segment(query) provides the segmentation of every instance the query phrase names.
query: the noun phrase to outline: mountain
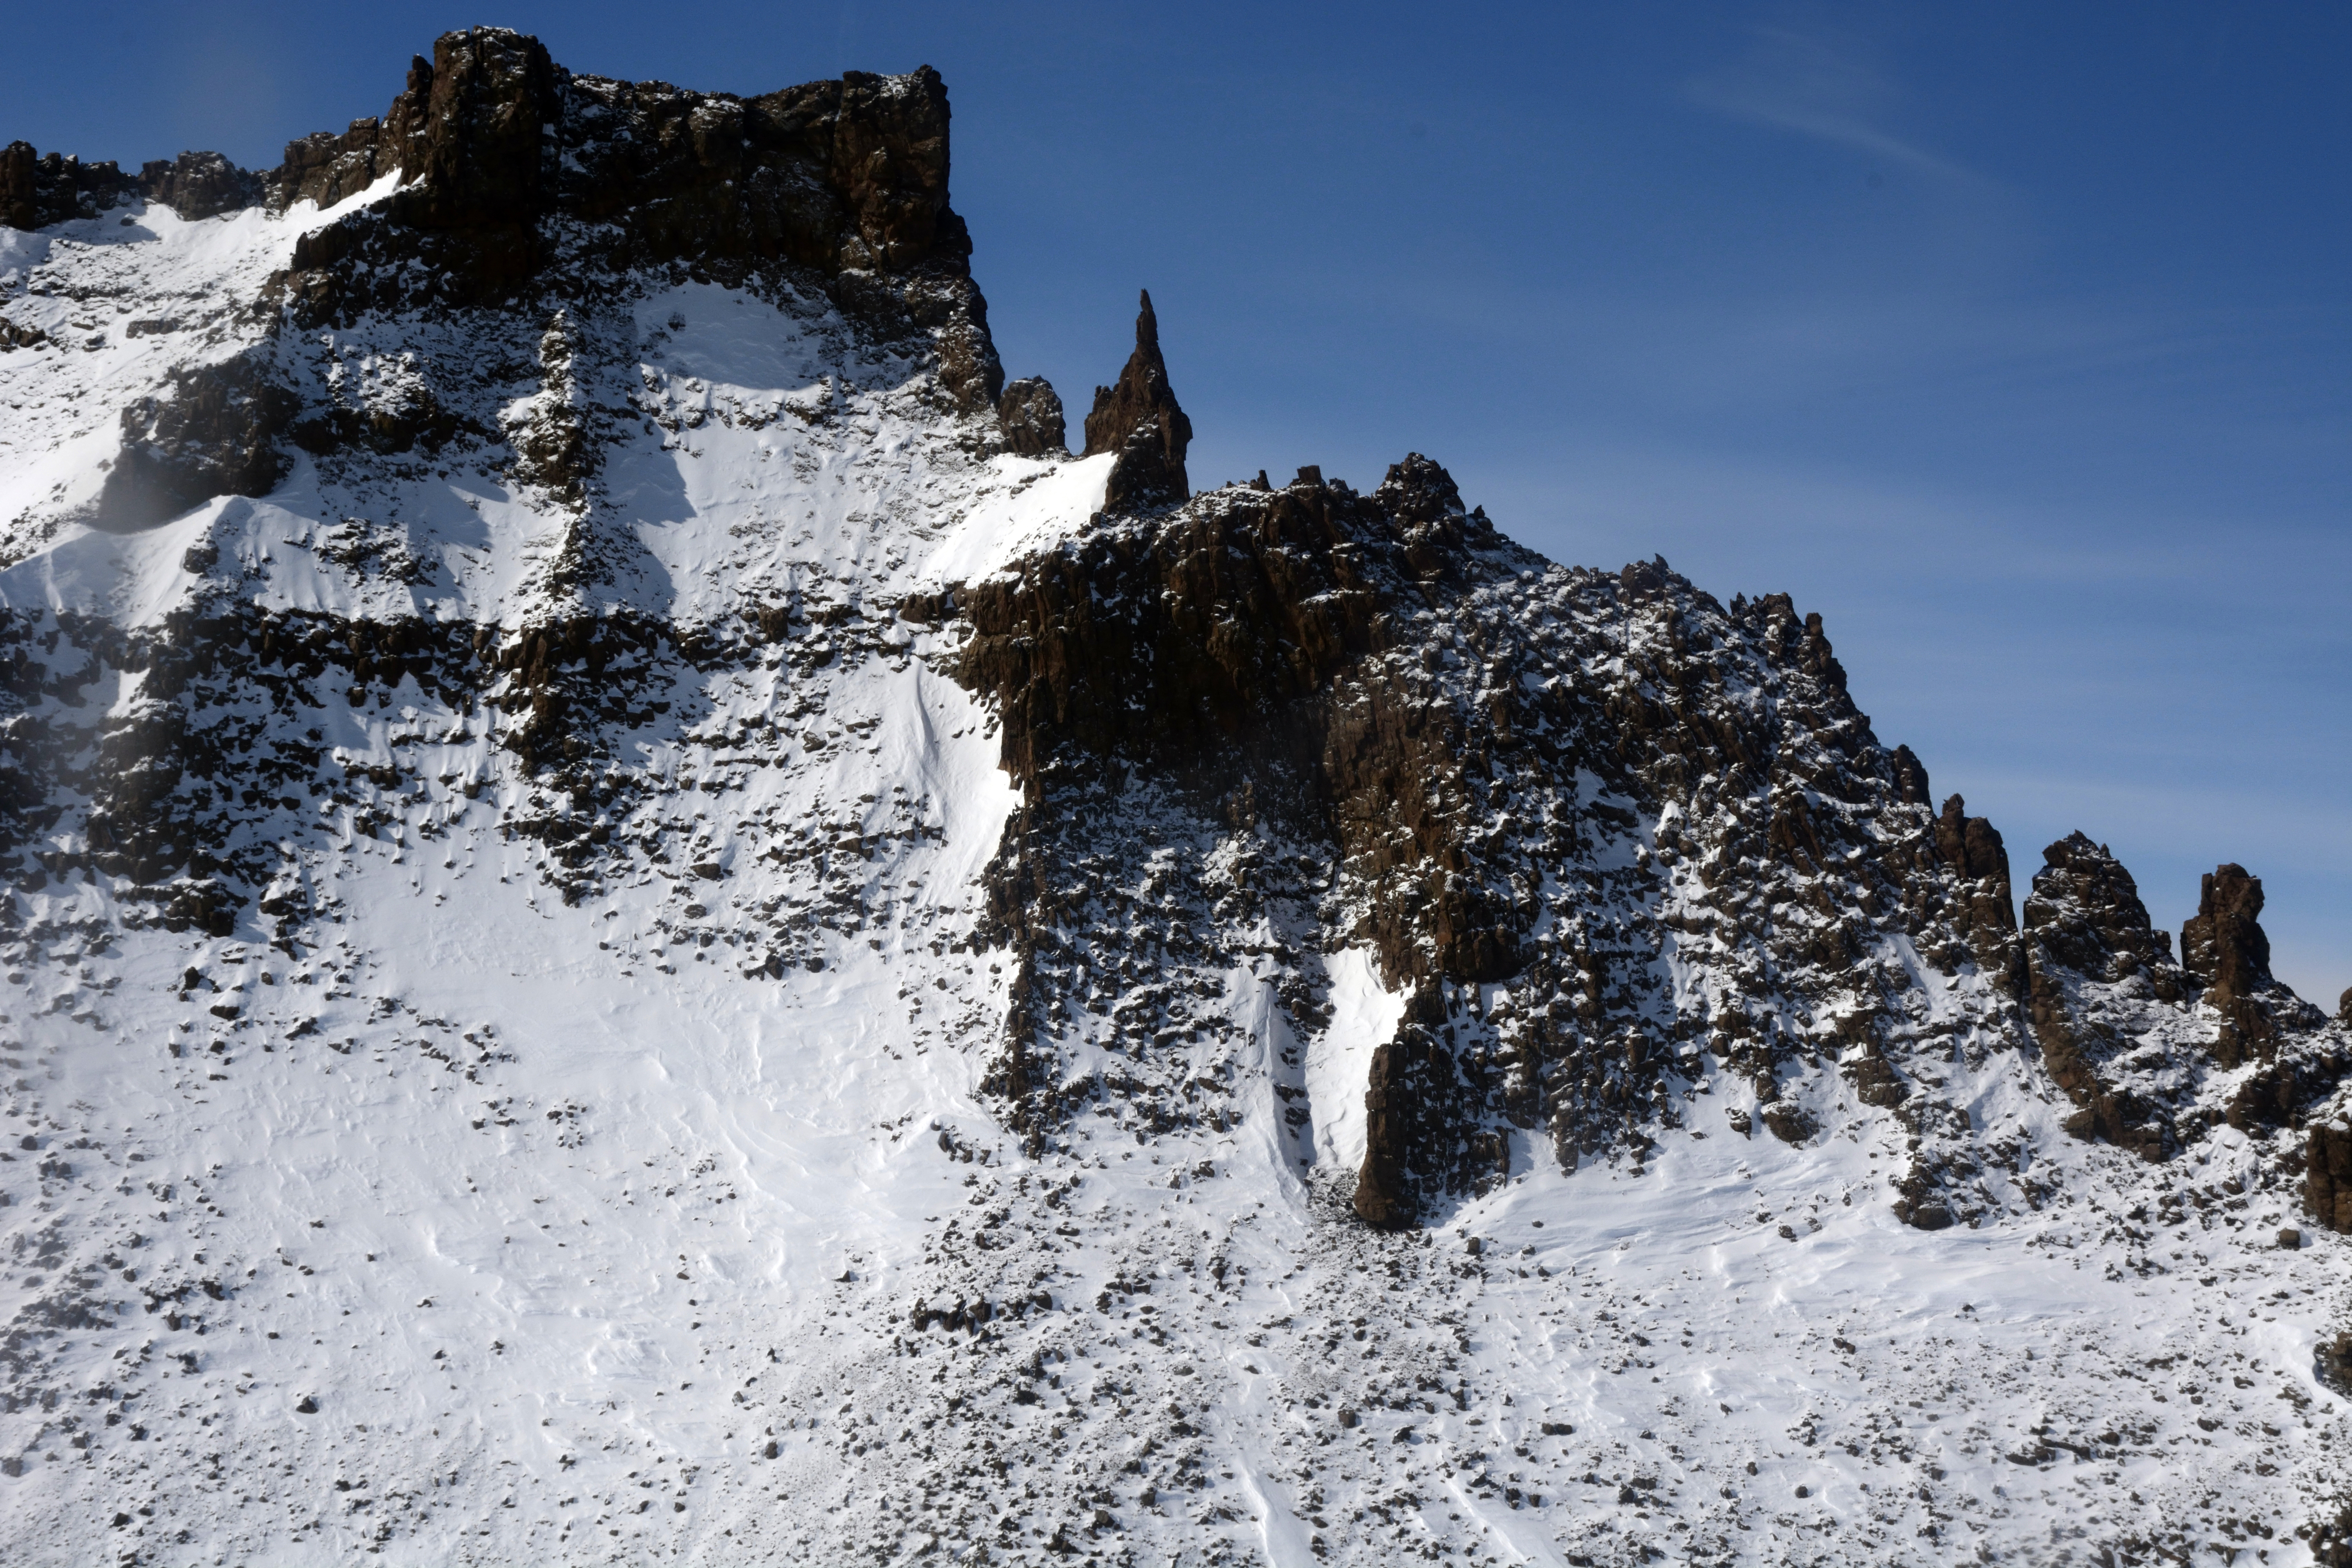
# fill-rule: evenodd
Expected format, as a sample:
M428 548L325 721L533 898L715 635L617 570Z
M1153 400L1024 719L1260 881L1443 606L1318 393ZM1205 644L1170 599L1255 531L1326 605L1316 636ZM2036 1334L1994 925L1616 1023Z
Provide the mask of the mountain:
M389 109L252 174L204 153L125 173L15 144L0 153L0 1017L9 1089L0 1161L0 1490L26 1562L2192 1562L2351 1563L2352 1003L2329 1018L2270 976L2257 878L2219 867L2176 951L2108 850L2078 833L2018 888L2000 835L1857 710L1822 622L1780 594L1719 601L1657 562L1564 568L1515 544L1419 454L1363 491L1313 470L1201 492L1148 296L1128 361L1072 435L1053 387L1003 377L949 185L949 102L938 75L852 76L749 99L570 74L533 38L484 27L442 37Z

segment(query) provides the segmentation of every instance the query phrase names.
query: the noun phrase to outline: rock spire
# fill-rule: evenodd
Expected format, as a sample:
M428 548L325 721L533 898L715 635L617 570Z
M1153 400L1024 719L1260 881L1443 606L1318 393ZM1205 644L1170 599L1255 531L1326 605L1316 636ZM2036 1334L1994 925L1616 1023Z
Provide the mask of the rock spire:
M1170 385L1158 336L1156 318L1148 291L1143 291L1136 328L1136 346L1115 385L1097 388L1093 408L1085 420L1085 456L1117 453L1105 505L1113 511L1139 510L1183 500L1191 494L1184 461L1192 430Z

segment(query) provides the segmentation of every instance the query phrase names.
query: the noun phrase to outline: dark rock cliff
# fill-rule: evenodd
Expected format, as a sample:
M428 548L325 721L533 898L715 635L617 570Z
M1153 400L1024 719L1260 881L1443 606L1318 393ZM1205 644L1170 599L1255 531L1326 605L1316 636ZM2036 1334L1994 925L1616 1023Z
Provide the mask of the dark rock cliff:
M42 155L31 144L19 141L0 149L0 224L27 231L96 216L124 201L140 197L171 206L184 218L196 220L243 208L262 199L268 187L265 178L236 167L216 152L185 152L174 160L147 162L136 176L124 174L114 162L89 163L56 153Z
M2162 1044L2143 1047L2145 1003L2175 1004L2183 995L2183 979L2173 963L2168 934L2154 930L2130 875L2107 849L2079 832L2048 847L2025 902L2024 920L2032 1024L2051 1075L2079 1110L2066 1124L2075 1135L2108 1141L2156 1161L2178 1148L2178 1131L2170 1121L2184 1071ZM2084 993L2085 984L2123 987L2144 1006L2107 1005ZM2125 1059L2140 1070L2127 1074L2112 1066Z
M2276 982L2269 969L2269 942L2257 921L2264 901L2261 883L2239 865L2226 864L2202 878L2199 914L2184 924L2181 940L2182 967L2206 989L2206 1002L2221 1016L2221 1028L2213 1049L2222 1067L2232 1068L2251 1059L2273 1060L2284 1029L2309 1028L2321 1023L2319 1013Z
M1023 959L1005 1054L991 1081L1036 1138L1107 1089L1071 1073L1064 1047L1106 965L1155 964L1176 983L1232 955L1171 953L1165 919L1265 920L1292 1039L1319 1031L1321 953L1361 941L1408 1002L1400 1032L1372 1059L1357 1211L1374 1225L1404 1225L1508 1173L1514 1135L1531 1131L1559 1162L1642 1150L1715 1072L1736 1075L1776 1137L1807 1140L1838 1091L1900 1112L1916 1131L1904 1215L1931 1228L1975 1212L1981 1158L1952 1142L1969 1123L1922 1082L1921 1057L2002 1048L2014 921L1990 907L2006 885L1997 835L1961 816L1949 856L1924 805L1924 771L1881 748L1852 702L1820 624L1777 596L1723 607L1656 563L1612 574L1563 571L1503 540L1433 462L1412 457L1367 496L1307 476L1278 490L1237 486L1118 525L956 597L975 630L961 673L1003 713L1005 765L1029 791L998 868L997 915ZM1983 973L1974 1015L1925 1032L1888 942L1900 936L1949 974ZM1122 1040L1118 1093L1177 1120L1218 1114L1219 1084L1153 1078L1145 1042ZM1216 854L1171 860L1163 907L1138 907L1123 869L1186 839L1224 841ZM1183 1035L1181 1010L1155 1021Z
M1064 455L1066 451L1066 418L1062 403L1050 384L1042 378L1030 377L1008 383L999 401L997 412L1008 450L1024 456Z

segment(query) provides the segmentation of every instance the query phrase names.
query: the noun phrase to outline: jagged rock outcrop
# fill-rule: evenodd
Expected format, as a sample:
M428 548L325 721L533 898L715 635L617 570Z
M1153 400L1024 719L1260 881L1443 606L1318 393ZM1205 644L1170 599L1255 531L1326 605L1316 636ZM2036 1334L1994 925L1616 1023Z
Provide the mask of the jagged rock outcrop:
M2269 975L2267 939L2259 924L2261 884L2238 866L2224 866L2203 879L2201 911L2183 931L2183 963L2174 963L2168 934L2152 929L2131 877L2105 848L2078 833L2049 847L2027 900L2023 935L2033 1028L2052 1076L2079 1108L2065 1125L2077 1136L2113 1142L2155 1161L2166 1158L2220 1123L2264 1134L2298 1126L2352 1067L2352 1039Z
M1965 907L1955 913L1954 927L1973 945L1979 963L2013 985L2018 976L2013 940L2016 920L2009 862L2000 836L1987 818L1967 816L1963 797L1955 794L1946 800L1936 825L1937 847L1945 863L1965 880ZM1920 770L1917 781L1924 791L1926 774Z
M1107 492L1105 506L1114 511L1134 511L1181 501L1191 493L1184 461L1192 431L1171 388L1159 342L1157 321L1147 290L1140 295L1135 347L1114 386L1097 387L1093 407L1086 418L1084 456L1117 453Z
M239 356L218 364L171 370L163 395L141 397L121 411L122 447L104 483L91 521L110 531L131 531L154 525L219 495L265 495L285 478L290 464L281 442L304 409L300 397L255 357Z
M95 216L135 196L171 206L183 218L194 221L244 208L262 199L268 187L264 178L238 168L219 153L190 151L172 160L149 161L136 176L126 175L114 162L89 163L54 152L45 155L21 140L0 149L0 224L27 231Z
M2047 847L2025 902L2023 927L2032 1025L2050 1074L2078 1109L2066 1126L2078 1136L2107 1141L2153 1160L2164 1159L2179 1146L2171 1115L2189 1087L2187 1065L2172 1057L2170 1042L2150 1025L2150 1008L2179 1004L2184 991L2167 933L2154 929L2131 876L2105 847L2078 832Z
M2318 1223L2336 1232L2352 1234L2352 1096L2339 1096L2310 1119L2305 1151L2305 1206Z
M113 162L85 164L78 159L53 152L43 156L32 144L17 140L0 149L0 224L28 231L79 218L93 217L126 195L131 185Z
M1008 383L996 407L1007 449L1018 455L1036 457L1066 453L1066 416L1062 403L1048 381L1033 376Z
M2181 967L2206 988L2206 1002L2221 1015L2221 1028L2213 1047L2215 1057L2227 1068L2257 1058L2267 1060L2276 1056L2282 1023L2307 1026L2317 1021L2315 1013L2277 984L2269 969L2269 942L2257 920L2264 902L2261 882L2239 865L2225 864L2202 878L2199 913L2185 923L2181 934Z
M2269 968L2270 943L2258 921L2263 900L2261 882L2238 865L2225 864L2201 879L2200 912L2184 924L2181 942L2183 972L2204 988L2201 1004L2216 1019L2208 1050L2222 1070L2248 1069L2236 1081L2224 1114L2231 1126L2273 1128L2298 1126L2309 1107L2330 1091L2352 1066L2352 1038L2273 976Z
M390 195L302 236L275 289L299 333L271 330L231 360L175 371L171 384L125 415L126 473L109 482L94 521L116 531L142 528L219 494L260 494L284 476L288 438L323 457L347 445L403 451L421 438L495 444L492 421L453 415L502 361L484 344L363 385L340 373L312 334L406 310L513 307L545 322L567 309L616 364L628 350L617 321L590 331L640 278L667 270L771 290L803 289L827 299L865 332L937 359L937 384L958 413L994 408L1003 379L969 273L970 236L948 203L949 108L936 71L895 79L859 73L748 99L574 75L555 65L537 39L496 27L445 35L383 116L290 143L279 169L251 176L208 153L148 165L139 179L15 144L0 155L0 220L36 228L143 194L200 216L256 199L333 205L394 178ZM1050 391L1028 404L1013 449L1047 450ZM298 433L275 412L298 397L315 405ZM1149 462L1129 487L1160 484ZM566 468L593 467L583 449Z
M938 330L944 383L966 408L994 401L1003 382L968 276L969 235L948 204L948 103L936 71L893 79L858 73L750 99L574 75L553 64L538 40L499 28L474 28L437 39L433 60L414 62L406 88L381 121L359 121L344 134L296 142L270 186L279 201L340 199L394 172L401 184L393 198L304 239L287 288L307 321L349 321L356 311L431 302L456 306L502 300L549 270L600 276L685 260L731 280L768 267L811 268L879 326ZM436 276L418 285L377 277L381 263L412 255L434 264ZM595 230L593 244L578 244L557 231L563 219Z
M1404 1000L1402 1024L1371 1058L1357 1211L1374 1225L1407 1225L1507 1173L1510 1129L1538 1130L1560 1163L1645 1149L1651 1127L1679 1125L1712 1070L1730 1075L1776 1136L1807 1140L1837 1093L1900 1110L1914 1136L1901 1212L1929 1228L1981 1212L1981 1145L1967 1117L1917 1079L1916 1051L1965 1062L2004 1048L2012 1004L1995 975L1964 984L1962 1012L1926 1033L1887 938L1899 930L1961 976L1974 964L1958 928L1977 881L1939 856L1928 811L1904 799L1894 764L1853 708L1817 616L1800 618L1783 595L1724 608L1654 562L1613 574L1562 571L1504 541L1435 465L1413 457L1369 496L1318 481L1218 490L1178 512L1117 524L1012 580L971 584L957 597L975 629L961 673L1003 713L1005 766L1028 791L997 868L996 914L1023 961L1006 1050L991 1083L1038 1138L1104 1086L1075 1067L1097 1047L1120 1056L1119 1095L1170 1120L1216 1114L1223 1072L1180 1071L1145 1043L1191 1027L1173 1007L1142 1040L1084 1028L1106 950L1184 981L1231 958L1159 939L1132 949L1137 917L1197 931L1262 918L1280 956L1273 979L1299 1041L1321 1028L1322 952L1360 942ZM1170 863L1157 909L1139 909L1123 870L1194 837L1224 847ZM1685 969L1680 997L1665 984L1662 951Z
M1891 759L1891 765L1899 796L1906 804L1926 806L1932 805L1932 793L1927 773L1923 763L1906 744L1898 744Z
M143 163L138 182L139 192L147 199L173 208L184 220L196 221L243 209L264 199L268 188L261 177L237 167L220 153L191 150L170 161L152 161Z

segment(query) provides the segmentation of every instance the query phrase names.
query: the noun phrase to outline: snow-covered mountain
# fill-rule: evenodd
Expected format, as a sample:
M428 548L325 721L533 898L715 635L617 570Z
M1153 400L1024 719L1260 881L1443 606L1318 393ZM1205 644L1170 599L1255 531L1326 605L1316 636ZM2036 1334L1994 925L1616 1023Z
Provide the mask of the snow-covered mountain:
M1364 492L1315 472L1195 494L1150 304L1074 457L1054 389L1003 377L948 188L948 99L937 75L854 76L748 100L569 74L527 37L484 28L443 37L383 117L298 142L265 174L198 153L131 174L11 146L0 157L0 1016L8 1123L0 1144L0 1490L17 1562L2183 1562L2352 1563L2352 1033L2270 977L2257 879L2221 867L2176 954L2105 848L2077 834L2017 889L2000 837L1856 710L1822 625L1779 595L1719 602L1656 561L1610 573L1559 566L1513 543L1418 454Z

